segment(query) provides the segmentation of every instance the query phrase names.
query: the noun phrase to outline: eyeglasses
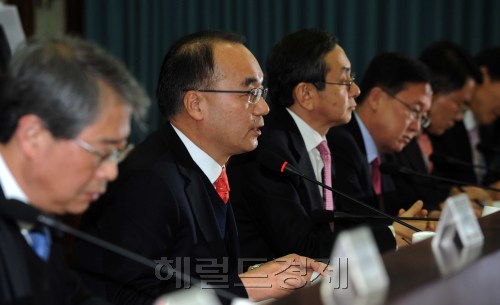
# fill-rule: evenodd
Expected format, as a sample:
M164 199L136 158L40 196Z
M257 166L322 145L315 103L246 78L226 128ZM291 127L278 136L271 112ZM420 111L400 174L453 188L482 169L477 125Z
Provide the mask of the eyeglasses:
M86 151L95 155L99 158L98 165L102 164L109 161L114 161L118 163L125 159L130 152L133 148L133 144L128 144L124 149L113 148L112 150L104 152L98 150L94 147L88 143L78 138L73 140L76 144Z
M462 101L458 100L454 100L453 102L456 106L458 111L463 115L467 111L468 107L467 102Z
M414 108L404 101L393 95L384 90L388 96L397 101L407 108L409 111L411 120L416 120L417 118L421 126L421 128L426 128L430 125L431 121L431 119L423 113L420 111Z
M349 81L337 82L326 82L328 81L315 82L315 85L323 83L324 84L338 85L345 86L347 87L347 91L350 91L351 87L355 82L355 75L353 72L350 76L350 80Z
M192 90L200 92L217 93L235 93L244 94L248 95L248 103L252 104L256 104L261 98L265 100L267 96L268 90L268 88L255 88L247 91L231 90L226 90L204 89L186 89L183 91L187 91Z

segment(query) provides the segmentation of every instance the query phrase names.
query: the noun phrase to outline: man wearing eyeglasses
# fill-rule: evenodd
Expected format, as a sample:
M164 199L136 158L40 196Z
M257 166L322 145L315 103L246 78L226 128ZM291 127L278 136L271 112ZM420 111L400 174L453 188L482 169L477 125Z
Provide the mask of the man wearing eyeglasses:
M360 94L360 89L354 81L351 64L343 49L332 34L318 29L305 29L284 36L271 50L266 61L270 99L274 107L269 115L256 151L231 160L228 169L232 184L232 198L243 252L257 259L266 259L292 252L311 257L326 259L330 257L336 234L338 230L337 225L316 219L317 212L335 210L337 202L330 191L324 190L309 181L285 175L276 170L269 169L261 165L259 160L270 150L306 175L331 186L331 179L334 171L325 137L330 128L349 122L356 104L354 99ZM373 229L377 240L382 249L395 249L395 239L390 229L385 225Z
M44 39L34 38L28 41L25 46L14 54L2 83L0 103L0 204L13 204L4 199L15 199L32 205L46 214L74 214L81 213L106 190L107 184L117 177L117 162L125 153L126 144L130 129L130 119L133 112L140 118L147 110L150 101L138 84L122 64L95 45L75 38L61 37ZM0 304L103 304L102 300L90 299L90 294L82 288L81 281L65 267L63 259L63 244L58 235L43 226L35 226L5 218L0 214Z
M332 157L335 163L336 173L333 183L340 190L378 209L386 210L386 201L393 200L394 192L394 185L389 176L380 174L380 164L386 161L384 154L401 151L419 132L423 125L430 123L427 114L431 104L432 92L430 82L430 74L427 67L418 61L398 53L382 53L374 58L369 65L361 83L361 94L357 100L358 105L352 120L346 125L332 128L327 136L331 145ZM339 210L358 215L371 215L370 211L343 198L338 198L337 205ZM399 225L393 226L396 232L398 245L406 245L405 240L411 240L412 231ZM409 208L422 207L421 202L417 202ZM343 224L347 226L358 224L354 222ZM420 226L424 222L414 224ZM427 213L423 210L419 213Z
M497 144L498 135L494 135L491 140L487 138L488 126L500 117L500 47L484 49L474 57L474 63L480 71L480 77L476 77L474 88L466 101L462 119L442 134L436 135L431 137L436 153L460 160L466 163L480 165L476 167L453 167L440 164L435 164L435 174L447 177L458 177L462 180L475 184L489 185L494 184L500 186L499 173L494 170L489 171L484 168L494 168L494 159L498 157L498 153L491 149ZM499 199L499 192L492 192Z
M257 146L265 115L270 111L265 99L267 91L263 86L263 73L256 59L244 45L241 35L225 32L205 31L185 36L176 41L166 55L161 69L157 91L159 107L166 122L135 149L120 167L121 175L104 200L88 212L82 222L86 228L97 225L104 238L158 262L175 268L188 275L185 282L180 282L172 276L161 276L146 267L131 264L126 260L107 253L102 253L104 275L108 280L104 289L110 301L120 304L136 304L151 303L160 295L180 289L200 289L192 286L200 280L218 290L228 291L232 294L221 294L221 301L228 304L233 296L248 297L256 301L283 296L306 284L313 270L320 271L325 265L297 255L290 255L262 265L247 272L239 258L247 255L239 250L239 240L230 199L232 192L231 180L226 179L226 164L231 156L254 150ZM98 249L87 252L93 256Z
M463 159L472 164L471 154L471 146L463 120L466 113L468 124L470 111L465 112L467 105L478 96L490 96L481 94L476 95L478 86L481 82L481 73L472 56L462 47L455 43L447 41L438 41L425 48L420 55L420 60L430 68L432 75L433 98L429 116L432 120L430 125L425 127L422 133L409 143L402 152L395 155L398 164L424 174L431 174L442 177L476 183L476 177L472 168L458 165L450 165L437 158L437 164L434 157ZM399 196L407 201L418 198L424 200L426 208L432 211L433 216L439 216L440 205L450 194L452 184L438 183L432 180L405 176L395 180L396 185ZM480 188L468 186L460 188L466 192L471 200L491 200L489 194ZM482 110L488 113L484 117L491 121L495 106L491 105ZM478 205L472 204L477 216L482 215L482 210ZM462 191L453 189L452 194Z

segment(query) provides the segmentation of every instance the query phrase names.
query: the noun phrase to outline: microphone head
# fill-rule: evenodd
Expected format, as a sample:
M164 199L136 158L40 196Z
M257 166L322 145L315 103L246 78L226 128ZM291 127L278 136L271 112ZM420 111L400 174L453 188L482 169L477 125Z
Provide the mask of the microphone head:
M402 173L400 167L397 165L398 164L385 162L380 165L380 169L381 173L383 173L391 175L397 175Z
M42 213L37 209L30 205L24 203L18 200L10 199L0 202L0 215L10 219L33 223L37 222L37 218Z
M257 157L257 161L266 168L272 171L277 172L275 171L283 172L292 173L296 175L301 175L299 171L294 167L287 162L287 161L277 154L271 151L267 150L262 150Z

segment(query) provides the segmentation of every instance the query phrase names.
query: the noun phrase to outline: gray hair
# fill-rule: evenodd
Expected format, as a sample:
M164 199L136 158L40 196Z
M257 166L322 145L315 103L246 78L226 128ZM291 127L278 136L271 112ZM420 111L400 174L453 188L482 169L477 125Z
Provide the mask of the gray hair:
M0 142L5 143L11 138L21 117L27 114L34 114L43 120L48 130L57 138L70 139L75 137L86 127L96 120L105 102L99 99L99 92L98 81L103 81L110 86L122 97L123 103L131 107L134 117L140 122L145 116L150 103L149 99L142 88L121 62L107 53L96 44L73 37L62 36L49 38L33 38L14 54L8 66L6 75L2 82L0 105Z

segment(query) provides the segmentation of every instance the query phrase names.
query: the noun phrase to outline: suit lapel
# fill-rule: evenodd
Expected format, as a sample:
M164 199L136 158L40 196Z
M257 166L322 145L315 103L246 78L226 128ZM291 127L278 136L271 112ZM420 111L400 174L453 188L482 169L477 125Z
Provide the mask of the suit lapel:
M223 257L227 255L224 239L220 233L216 217L212 207L213 203L206 189L204 179L206 179L204 174L192 159L184 145L171 126L169 123L165 131L173 153L178 163L177 165L180 173L185 180L184 191L185 197L189 203L191 212L192 212L199 230L213 253L217 256Z
M370 185L373 195L375 192L372 184L371 175L371 166L368 162L367 157L367 152L366 148L360 128L357 120L359 119L356 115L351 120L346 126L348 130L352 133L357 145L359 148L362 155L361 165L362 167L362 171L361 176L366 178L365 185ZM384 175L382 175L382 190L384 190ZM385 160L381 160L382 162Z
M227 250L228 254L234 258L238 259L240 254L239 251L239 240L236 222L231 205L230 201L229 199L228 205L226 225L226 232L228 232L229 236L230 243Z
M396 191L395 190L395 187L394 182L391 175L381 175L382 179L382 188L383 194L385 194ZM388 161L387 158L389 156L382 154L381 157L381 162L383 163Z
M408 161L411 168L415 169L419 172L423 173L427 173L428 170L423 157L417 141L415 137L407 146L405 149L410 151L404 155L408 156Z
M0 301L13 302L29 297L32 293L29 278L28 266L26 264L25 256L22 252L20 242L25 242L16 237L22 238L16 225L0 218L0 270L4 270L3 274L0 274ZM0 188L0 204L6 204L2 189Z
M278 122L281 122L288 137L290 145L289 149L296 161L296 166L300 172L309 177L314 178L315 174L311 162L310 158L303 139L297 126L290 114L284 108L279 110L276 110L278 118ZM304 187L310 199L311 206L311 210L323 209L323 201L319 187L311 182L302 180Z

